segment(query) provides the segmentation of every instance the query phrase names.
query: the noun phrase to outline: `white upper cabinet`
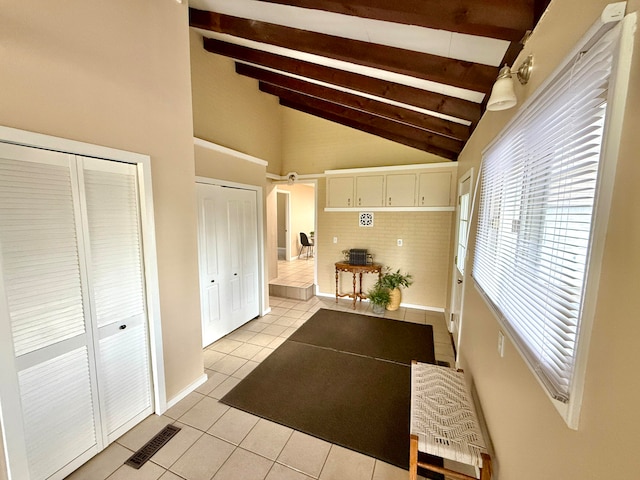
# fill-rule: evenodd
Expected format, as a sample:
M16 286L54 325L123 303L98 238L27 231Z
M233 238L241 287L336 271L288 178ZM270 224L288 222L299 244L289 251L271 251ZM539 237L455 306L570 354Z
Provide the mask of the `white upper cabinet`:
M384 185L385 175L366 175L356 177L356 206L379 207L384 206Z
M354 189L354 177L336 177L327 179L327 207L354 207L353 197Z
M451 186L452 176L452 172L429 172L427 173L420 173L419 179L418 206L429 206L442 207L452 205L452 190Z
M410 207L415 206L416 176L415 174L392 174L386 176L386 200L385 205L388 207Z

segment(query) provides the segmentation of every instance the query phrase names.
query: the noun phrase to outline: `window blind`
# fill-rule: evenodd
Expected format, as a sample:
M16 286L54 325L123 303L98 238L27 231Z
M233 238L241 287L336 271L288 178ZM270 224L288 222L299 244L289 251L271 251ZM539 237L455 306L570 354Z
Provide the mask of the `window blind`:
M589 255L592 220L597 191L601 149L607 105L608 84L620 28L614 28L577 55L535 100L514 119L501 136L484 154L475 253L472 274L479 288L501 319L504 326L553 398L562 402L569 400Z

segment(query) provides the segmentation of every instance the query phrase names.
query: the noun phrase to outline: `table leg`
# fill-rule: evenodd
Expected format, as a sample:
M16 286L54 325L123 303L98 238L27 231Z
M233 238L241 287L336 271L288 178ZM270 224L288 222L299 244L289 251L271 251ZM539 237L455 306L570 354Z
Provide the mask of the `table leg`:
M339 271L336 267L335 273L336 291L336 303L338 303L338 302L339 296L338 298L339 292Z
M355 311L356 307L357 296L356 283L356 272L354 272L353 275L353 308Z
M359 296L360 302L362 299L362 284L363 272L360 272L359 277Z

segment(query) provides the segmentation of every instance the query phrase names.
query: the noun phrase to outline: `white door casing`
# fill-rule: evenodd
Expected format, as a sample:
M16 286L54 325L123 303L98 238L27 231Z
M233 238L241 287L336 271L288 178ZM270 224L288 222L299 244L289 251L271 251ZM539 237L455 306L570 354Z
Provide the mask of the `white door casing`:
M464 288L465 276L465 268L467 256L467 246L469 231L471 209L473 168L460 177L458 184L458 196L456 212L456 228L453 265L453 270L451 292L451 309L450 319L448 327L453 336L456 347L459 347L459 337L461 329L463 309Z

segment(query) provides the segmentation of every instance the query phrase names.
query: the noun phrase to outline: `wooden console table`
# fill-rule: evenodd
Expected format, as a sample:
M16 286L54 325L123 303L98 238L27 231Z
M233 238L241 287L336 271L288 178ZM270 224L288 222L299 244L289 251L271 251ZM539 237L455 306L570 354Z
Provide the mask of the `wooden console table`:
M382 264L353 265L346 262L337 262L335 265L336 293L336 304L340 297L348 297L353 298L353 307L355 310L357 300L361 299L368 297L362 293L362 277L364 273L377 273L379 279L382 274ZM341 294L340 291L339 284L340 272L350 272L353 276L353 292ZM359 286L357 283L357 275L359 275Z

